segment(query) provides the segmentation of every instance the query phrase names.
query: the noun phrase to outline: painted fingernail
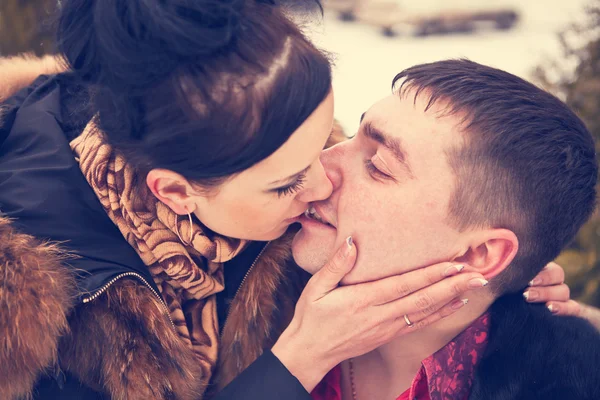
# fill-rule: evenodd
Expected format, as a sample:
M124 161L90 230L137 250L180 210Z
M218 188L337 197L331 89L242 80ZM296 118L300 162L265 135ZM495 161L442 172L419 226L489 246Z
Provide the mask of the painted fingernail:
M473 278L475 279L471 279L468 284L468 288L473 289L479 288L487 286L489 282L486 280L482 278Z
M549 304L548 306L547 304L547 309L552 313L554 314L558 312L558 310L553 304Z
M461 264L456 264L449 266L444 272L444 276L447 277L455 275L460 272L465 268L465 266Z
M534 290L528 290L523 293L524 298L528 301L532 301L536 300L539 296L538 292Z
M451 305L451 309L453 310L457 310L468 304L468 299L456 299Z
M529 282L529 286L536 286L541 284L542 282L542 280L541 279L536 277L537 278L535 278Z
M349 256L352 250L353 242L353 240L351 236L349 236L348 238L347 236L346 242L347 246L345 252L345 256Z

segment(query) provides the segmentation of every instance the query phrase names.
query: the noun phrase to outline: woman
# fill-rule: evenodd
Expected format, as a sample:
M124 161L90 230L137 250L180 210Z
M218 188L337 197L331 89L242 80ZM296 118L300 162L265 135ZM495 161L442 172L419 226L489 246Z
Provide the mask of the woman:
M339 263L353 263L357 252L351 240L303 290L307 278L292 264L288 229L307 208L309 202L328 197L330 184L319 162L319 154L328 137L333 120L330 68L327 58L313 47L277 7L260 1L221 0L148 2L144 0L63 0L59 26L59 47L72 72L52 77L43 77L4 104L0 138L0 208L7 218L1 219L2 302L7 304L0 326L4 332L0 388L7 399L33 394L37 398L194 399L205 398L304 398L328 370L341 361L382 344L362 342L360 333L378 324L368 306L357 308L355 299L338 297ZM467 282L479 274L457 274L460 269L439 265L401 277L416 290L423 288L423 276L433 276L442 281L423 290L437 303L423 309L415 306L420 295L397 296L397 314L390 319L386 338L408 331L404 317L424 325L453 311L452 285L467 290ZM309 322L282 341L277 339L292 317ZM356 330L354 342L335 343L335 332ZM398 276L373 284L393 293ZM309 340L318 344L311 353L301 345ZM374 289L356 286L357 297ZM298 300L305 315L293 314ZM60 249L44 243L45 239L61 243ZM364 321L358 329L352 321Z

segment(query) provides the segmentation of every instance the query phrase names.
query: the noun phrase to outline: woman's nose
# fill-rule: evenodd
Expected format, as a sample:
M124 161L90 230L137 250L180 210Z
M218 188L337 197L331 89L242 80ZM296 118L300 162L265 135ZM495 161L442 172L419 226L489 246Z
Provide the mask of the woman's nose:
M310 172L312 185L305 192L299 200L306 202L311 202L325 200L332 194L332 184L325 171L321 162L318 160L311 168Z
M342 178L341 161L343 150L343 143L341 143L323 151L321 154L320 160L323 167L327 176L333 187L332 190L334 190L341 185Z

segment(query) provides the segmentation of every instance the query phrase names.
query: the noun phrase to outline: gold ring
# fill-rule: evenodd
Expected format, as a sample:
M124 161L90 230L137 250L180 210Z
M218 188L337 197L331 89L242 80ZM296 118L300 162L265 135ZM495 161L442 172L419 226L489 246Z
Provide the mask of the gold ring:
M407 315L404 315L404 319L407 325L407 326L412 328L414 325L409 319Z

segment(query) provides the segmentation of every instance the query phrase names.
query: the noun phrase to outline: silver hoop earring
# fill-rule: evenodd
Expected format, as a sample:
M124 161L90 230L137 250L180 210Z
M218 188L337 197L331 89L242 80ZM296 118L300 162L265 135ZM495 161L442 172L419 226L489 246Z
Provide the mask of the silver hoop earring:
M190 233L189 242L187 243L183 240L179 232L178 224L178 220L179 216L177 217L176 226L176 233L178 237L183 244L187 246L191 246L192 245L193 233L193 226L191 213L187 213L188 217L190 226Z

